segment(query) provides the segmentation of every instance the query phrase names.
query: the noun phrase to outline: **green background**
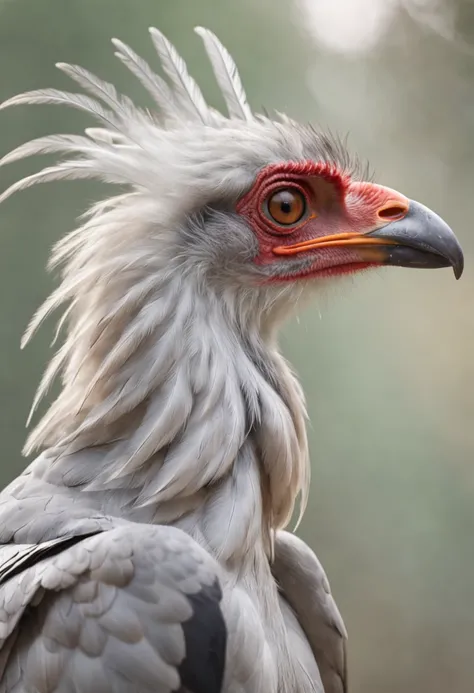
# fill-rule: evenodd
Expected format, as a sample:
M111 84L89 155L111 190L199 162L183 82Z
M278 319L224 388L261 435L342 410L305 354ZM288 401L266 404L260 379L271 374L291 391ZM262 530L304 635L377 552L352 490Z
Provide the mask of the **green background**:
M454 39L448 39L416 20L395 0L384 2L393 8L384 32L369 51L336 51L314 37L323 30L308 10L311 0L239 0L0 0L0 95L2 99L24 90L50 86L71 88L53 64L58 61L77 62L109 80L138 100L144 100L142 91L114 57L109 39L116 35L153 61L147 26L156 25L175 43L213 104L221 105L201 44L191 28L198 23L215 30L237 61L252 105L258 110L262 105L343 133L350 131L350 147L369 160L380 181L436 209L454 227L466 251L466 272L458 284L448 270L429 272L389 269L334 284L288 327L281 338L284 351L299 373L308 396L313 475L310 504L301 532L323 561L350 634L350 686L353 693L437 692L473 692L474 616L474 416L474 290L472 221L474 170L474 48L474 4L468 0L446 0L447 21L451 12ZM50 354L51 322L22 353L18 341L31 315L55 283L44 271L51 244L73 226L75 217L102 192L98 185L79 182L35 188L7 202L0 210L0 431L2 443L0 482L7 483L26 463L19 453L25 437L24 424L35 388ZM51 132L71 132L90 123L76 113L51 107L18 108L0 114L0 153L4 153L27 139ZM1 170L1 190L24 173L38 170L38 160ZM340 39L351 27L349 14L335 13L327 34ZM368 1L359 3L368 26L372 10ZM426 5L406 0L405 7ZM432 3L442 11L441 0Z

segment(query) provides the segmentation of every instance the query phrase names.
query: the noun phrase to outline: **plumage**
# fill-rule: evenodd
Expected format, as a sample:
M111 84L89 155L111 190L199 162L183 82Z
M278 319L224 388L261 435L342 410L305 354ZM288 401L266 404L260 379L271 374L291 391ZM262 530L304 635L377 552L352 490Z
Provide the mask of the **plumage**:
M44 104L67 105L92 115L110 125L113 123L113 114L107 111L95 100L86 95L61 91L54 89L38 89L15 96L0 104L0 110L12 106L19 106L25 104L32 104L39 105Z
M210 108L175 47L156 29L150 30L167 82L127 46L114 38L116 55L150 92L160 110L156 114L140 109L108 83L76 65L58 65L93 96L43 89L11 98L3 106L52 103L80 108L99 122L82 135L51 135L20 146L1 160L2 166L31 155L55 153L71 157L13 184L0 197L0 201L38 182L92 177L127 188L85 211L78 228L55 244L48 268L61 268L60 284L32 319L22 343L24 347L46 317L62 308L55 339L64 331L63 341L41 379L31 414L58 376L62 389L26 441L25 452L41 450L29 468L0 493L0 680L3 693L342 693L347 689L345 629L320 563L308 546L284 530L299 504L301 517L308 497L309 477L305 402L300 384L278 349L277 329L301 302L335 276L382 264L440 267L451 265L459 278L463 254L452 232L438 216L395 191L361 180L362 169L339 140L281 115L274 118L251 113L233 58L210 31L198 27L228 109L229 118Z
M167 84L161 77L154 73L146 61L139 56L128 46L118 39L111 39L117 50L115 54L124 64L141 82L153 98L163 113L167 116L171 118L175 115L178 110L177 102L172 92Z
M194 30L202 38L214 71L215 76L227 106L230 117L239 118L246 120L252 120L253 116L236 66L231 56L226 49L212 32L202 27L198 27Z
M199 87L193 78L189 74L185 63L174 47L164 35L160 31L155 28L151 28L150 33L153 43L160 59L163 69L169 78L174 89L175 96L179 103L185 110L191 114L194 110L196 115L204 124L211 122L209 109L206 103Z

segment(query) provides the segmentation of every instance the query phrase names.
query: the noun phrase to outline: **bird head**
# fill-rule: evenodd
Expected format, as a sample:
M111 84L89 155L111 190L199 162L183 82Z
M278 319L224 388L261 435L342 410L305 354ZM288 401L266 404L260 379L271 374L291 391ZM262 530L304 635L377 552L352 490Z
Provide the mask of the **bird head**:
M432 268L452 266L456 277L460 277L463 267L463 255L454 234L441 218L423 205L409 199L395 190L369 182L356 180L336 161L328 157L328 161L306 159L275 164L263 167L250 191L237 204L236 210L245 220L258 240L258 251L254 261L268 281L294 281L299 279L332 277L382 265L394 265Z
M237 69L230 55L210 30L196 28L203 40L230 113L228 119L206 104L202 93L175 49L157 29L149 30L170 84L153 72L147 64L121 41L113 39L117 56L148 89L160 108L160 115L143 112L109 85L80 67L61 63L57 66L103 103L81 95L43 89L11 98L2 107L27 103L64 103L95 115L106 127L86 130L86 137L55 136L28 143L3 158L2 164L36 153L55 151L74 152L81 157L21 180L2 195L0 201L22 187L53 178L100 177L109 182L130 185L135 193L150 203L142 213L151 215L149 227L175 227L176 233L157 236L155 254L183 260L209 276L256 287L334 277L385 264L425 268L453 267L457 279L463 271L463 253L455 236L446 223L434 212L394 190L365 180L357 160L353 160L341 141L279 114L273 119L251 113Z
M275 325L305 290L342 275L384 265L435 268L451 266L458 279L463 269L463 252L448 225L432 211L396 191L368 181L362 169L340 140L278 113L272 118L251 112L235 63L212 32L198 27L229 112L227 117L209 106L172 44L156 29L149 30L166 79L160 76L128 46L114 38L115 54L143 84L157 104L156 112L142 110L108 83L80 67L61 63L57 66L87 91L87 95L50 89L33 91L9 99L1 107L49 103L74 107L99 120L99 127L88 128L83 135L56 135L43 137L20 146L1 160L2 165L35 154L56 152L69 157L15 183L0 196L0 203L15 192L41 182L64 179L95 178L127 188L124 193L95 205L79 228L57 244L50 264L64 266L62 283L35 316L27 332L25 342L45 316L62 304L68 304L65 317L69 335L44 377L37 400L46 391L57 371L63 374L64 389L37 434L36 442L46 440L48 432L68 429L93 427L99 422L118 421L166 382L172 364L186 347L189 359L197 353L196 341L207 319L217 315L215 333L223 334L224 325L233 323L236 338L249 341L249 329L253 330L253 360L259 361L259 340L268 324ZM189 337L189 325L198 325L194 337Z

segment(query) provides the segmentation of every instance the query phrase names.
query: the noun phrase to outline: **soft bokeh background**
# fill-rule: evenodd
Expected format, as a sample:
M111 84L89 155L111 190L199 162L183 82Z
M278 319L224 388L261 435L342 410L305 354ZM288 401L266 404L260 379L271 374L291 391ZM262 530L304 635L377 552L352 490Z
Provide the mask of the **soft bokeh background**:
M71 85L53 68L57 60L77 62L111 80L137 100L144 96L114 57L109 38L119 36L152 61L153 54L146 28L156 24L176 43L211 100L219 104L215 86L193 26L200 23L216 31L237 60L253 107L267 106L349 135L351 148L370 160L379 180L435 208L456 230L466 251L467 269L459 284L448 270L428 272L394 269L359 277L306 310L285 332L282 346L301 374L309 400L313 470L312 496L301 533L319 553L327 570L350 634L350 675L352 692L468 693L473 691L474 617L474 288L472 219L474 180L474 48L474 2L468 0L98 0L0 0L0 99L31 88ZM98 184L64 183L31 190L7 202L0 211L0 384L2 459L0 482L5 484L26 464L19 454L25 435L24 424L36 384L49 354L52 326L43 330L26 352L19 352L19 339L31 314L54 284L43 270L51 244L73 225L75 216L101 192ZM51 132L68 132L89 122L73 112L47 107L29 107L1 113L0 148L1 154L27 139ZM26 162L1 172L1 189L39 164Z

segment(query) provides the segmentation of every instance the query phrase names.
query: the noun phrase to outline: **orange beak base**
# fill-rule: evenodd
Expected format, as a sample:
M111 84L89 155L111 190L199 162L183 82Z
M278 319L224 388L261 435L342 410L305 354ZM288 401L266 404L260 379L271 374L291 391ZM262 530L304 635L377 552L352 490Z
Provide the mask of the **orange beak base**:
M457 280L462 275L464 264L463 252L457 239L450 227L435 213L423 205L414 201L410 201L406 213L398 219L365 233L349 232L319 237L291 245L273 247L273 254L281 256L292 256L309 251L317 251L323 248L336 247L356 247L361 260L373 263L397 266L424 268L439 268L452 266Z

